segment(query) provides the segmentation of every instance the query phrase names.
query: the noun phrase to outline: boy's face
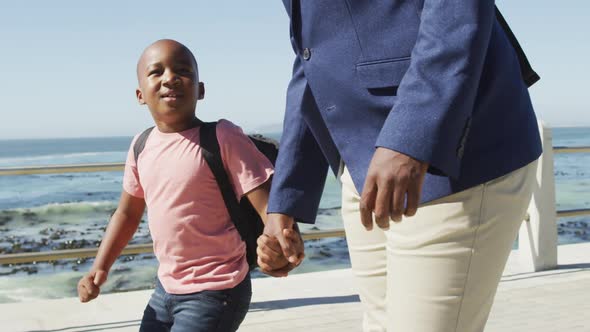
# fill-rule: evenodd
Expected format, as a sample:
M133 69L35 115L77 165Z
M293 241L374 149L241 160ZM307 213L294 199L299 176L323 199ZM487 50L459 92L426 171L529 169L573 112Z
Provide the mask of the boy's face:
M144 51L138 63L137 72L139 84L136 94L140 104L147 104L155 120L172 123L190 119L194 116L197 100L203 98L204 88L203 84L198 81L198 75L196 63L190 51L183 45L177 42L169 40L162 40L153 44Z

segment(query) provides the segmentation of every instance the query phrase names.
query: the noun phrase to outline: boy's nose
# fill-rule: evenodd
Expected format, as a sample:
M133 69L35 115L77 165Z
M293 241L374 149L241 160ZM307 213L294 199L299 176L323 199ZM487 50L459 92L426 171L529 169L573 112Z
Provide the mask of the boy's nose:
M175 85L179 83L180 82L180 78L177 74L173 73L169 73L163 77L163 84L168 85Z

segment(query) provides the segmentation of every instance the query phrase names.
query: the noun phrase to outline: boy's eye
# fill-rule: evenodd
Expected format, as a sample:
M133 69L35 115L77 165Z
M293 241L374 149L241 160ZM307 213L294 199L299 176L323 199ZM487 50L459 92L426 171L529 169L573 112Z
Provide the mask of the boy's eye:
M190 74L193 72L190 69L186 68L181 68L180 70L179 68L179 73L186 74Z
M156 75L160 73L161 71L159 69L156 69L152 70L148 72L148 76Z

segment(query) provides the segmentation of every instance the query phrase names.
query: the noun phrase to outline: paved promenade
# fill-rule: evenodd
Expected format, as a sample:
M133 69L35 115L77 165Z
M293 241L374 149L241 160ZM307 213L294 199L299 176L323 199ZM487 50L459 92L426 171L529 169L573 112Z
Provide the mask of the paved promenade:
M502 279L486 332L529 331L539 332L562 331L574 332L590 331L590 243L559 246L559 269L537 273L524 273L520 267L516 251L512 253ZM350 269L294 275L281 279L265 278L255 279L253 302L249 313L240 331L245 332L264 332L303 331L307 332L348 331L360 331L361 314L359 300L355 294ZM6 304L0 304L0 330L5 332L20 331L70 332L77 331L137 331L142 312L152 291L140 291L105 295L90 303L82 305L75 298Z

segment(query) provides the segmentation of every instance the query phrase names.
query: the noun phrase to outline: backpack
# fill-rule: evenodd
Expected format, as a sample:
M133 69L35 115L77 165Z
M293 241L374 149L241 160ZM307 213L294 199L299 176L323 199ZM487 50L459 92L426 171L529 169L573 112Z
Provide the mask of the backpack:
M217 182L230 217L242 239L246 244L246 258L251 271L257 267L257 239L263 233L264 225L258 213L247 198L238 200L223 165L216 133L216 128L217 122L200 122L200 143L203 155ZM278 153L278 142L272 139L259 135L247 135L255 145L269 160L274 166ZM136 163L139 155L144 148L148 137L154 127L150 127L140 134L133 147L134 155Z
M526 56L514 34L511 30L508 24L501 13L497 7L495 7L495 15L498 22L504 31L511 44L515 51L517 55L520 66L521 72L521 76L523 80L527 87L530 87L540 79L539 75L533 70Z

